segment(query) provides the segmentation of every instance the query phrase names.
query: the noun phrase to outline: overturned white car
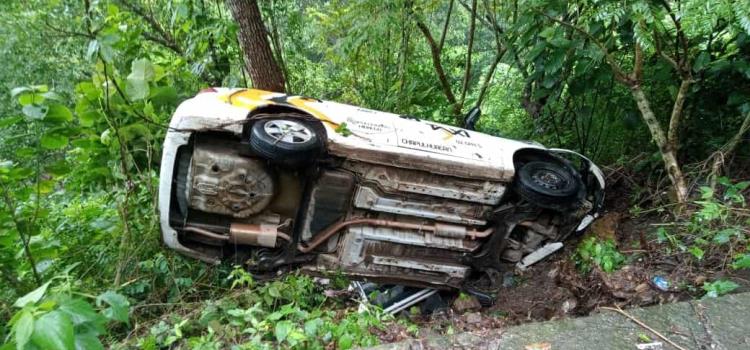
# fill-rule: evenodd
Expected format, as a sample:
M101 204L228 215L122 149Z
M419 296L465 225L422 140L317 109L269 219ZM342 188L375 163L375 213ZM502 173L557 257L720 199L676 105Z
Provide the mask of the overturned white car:
M550 243L556 243L585 228L601 211L604 183L601 171L586 158L568 150L546 148L538 144L505 139L419 119L309 98L257 90L211 88L182 103L173 115L164 145L160 178L159 205L165 245L190 256L214 263L230 258L258 274L273 274L293 266L313 273L338 272L353 278L434 288L460 288L488 299L499 283L498 272L521 262L523 258Z

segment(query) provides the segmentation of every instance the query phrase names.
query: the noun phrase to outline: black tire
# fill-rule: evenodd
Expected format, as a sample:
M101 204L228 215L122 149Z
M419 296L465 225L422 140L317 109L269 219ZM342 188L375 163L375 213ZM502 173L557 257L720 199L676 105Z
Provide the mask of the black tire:
M320 155L322 148L322 140L317 130L308 122L301 120L289 118L276 118L274 119L264 119L254 123L250 133L250 149L259 156L277 164L289 167L297 167L311 163ZM282 125L287 125L290 131L285 131Z
M568 209L580 201L584 186L580 174L570 165L559 160L551 158L547 160L537 160L528 162L521 165L514 183L514 189L522 198L539 207L560 210Z
M188 186L187 182L189 170L191 164L192 154L192 150L184 146L179 149L175 166L174 184L175 188L174 192L177 204L177 207L182 218L186 218L188 210L188 199L187 190Z

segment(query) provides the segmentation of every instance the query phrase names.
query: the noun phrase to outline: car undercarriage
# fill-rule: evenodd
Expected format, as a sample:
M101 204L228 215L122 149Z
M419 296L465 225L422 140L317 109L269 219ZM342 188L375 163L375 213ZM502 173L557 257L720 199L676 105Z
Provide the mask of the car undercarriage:
M464 176L457 164L443 163L444 169L405 166L394 159L351 156L327 152L325 126L304 113L277 112L252 114L231 132L214 127L179 132L182 141L174 143L169 178L168 224L181 248L193 256L212 262L231 260L259 276L274 276L293 267L315 275L341 274L354 279L439 289L462 289L489 299L500 283L500 273L548 244L560 242L586 226L581 222L601 204L601 187L587 159L577 167L560 152L538 148L523 149L513 154L514 175L494 178Z

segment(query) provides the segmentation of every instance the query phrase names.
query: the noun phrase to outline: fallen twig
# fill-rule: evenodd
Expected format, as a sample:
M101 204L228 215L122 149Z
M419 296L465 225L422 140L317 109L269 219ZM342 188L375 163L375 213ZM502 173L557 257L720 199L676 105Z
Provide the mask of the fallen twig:
M686 350L685 348L680 346L665 336L634 317L621 309L622 308L615 306L617 307L600 307L600 309L614 311L624 316L645 329L651 332L663 340L680 350Z

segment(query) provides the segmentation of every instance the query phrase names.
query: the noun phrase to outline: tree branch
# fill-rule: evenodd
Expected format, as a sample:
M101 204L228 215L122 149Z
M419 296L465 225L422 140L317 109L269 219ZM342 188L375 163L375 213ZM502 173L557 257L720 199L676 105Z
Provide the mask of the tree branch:
M459 109L463 107L471 75L471 61L475 30L476 25L477 11L477 0L473 0L471 10L471 18L468 41L467 48L467 52L466 56L464 77L462 87L461 98L458 106Z
M0 187L2 190L3 198L8 211L21 239L24 253L31 266L32 274L37 286L41 286L42 280L37 269L35 260L31 252L30 245L30 235L28 231L26 231L27 226L17 217L16 212L17 207L15 205L9 193L8 189L4 183L0 182Z
M455 0L451 0L449 4L449 6L446 17L438 48L441 53L444 46L444 42L446 37L449 24Z
M683 79L674 102L668 128L668 144L675 150L679 144L678 141L678 133L683 112L684 103L686 99L689 88L692 82L692 79Z
M710 161L713 157L713 163L711 172L709 175L711 188L715 189L718 176L725 159L730 155L731 155L742 140L743 135L750 130L750 112L745 115L743 122L737 133L724 145L710 156L707 161Z
M490 83L495 72L497 66L501 60L505 50L499 50L495 57L487 73L480 89L479 95L477 99L476 106L479 107L483 101Z
M674 59L668 55L663 51L661 39L656 30L654 32L654 38L655 48L657 53L660 57L666 61L679 73L681 69L680 65Z
M636 82L640 82L642 77L643 67L643 51L639 43L635 43L634 65L632 74L631 79Z
M679 50L676 50L676 52L681 70L684 70L689 67L689 59L688 42L685 34L681 26L681 21L674 13L669 5L666 0L661 0L661 4L666 10L670 18L675 26L676 34L676 41L679 43L677 44L682 46L683 52L682 57L679 57ZM684 72L680 71L680 75Z
M63 34L69 36L77 36L89 39L94 39L96 36L89 33L84 33L76 31L71 31L67 30L57 27L53 26L49 21L48 18L45 18L44 24L54 32Z
M164 29L154 16L139 6L134 1L128 0L118 0L117 2L146 21L152 29L157 35L152 34L147 32L143 32L143 35L146 39L162 45L168 48L179 55L183 54L183 50L174 38L168 31Z
M450 84L444 71L442 66L439 47L432 36L428 27L414 14L414 19L418 28L419 28L426 40L431 52L433 65L438 76L439 81L445 96L451 105L453 106L454 112L458 114L457 108L457 101L455 96L452 91Z

